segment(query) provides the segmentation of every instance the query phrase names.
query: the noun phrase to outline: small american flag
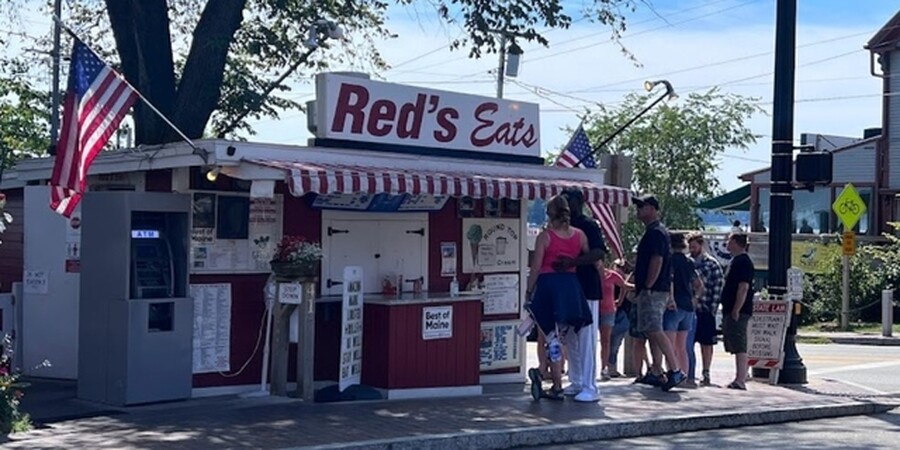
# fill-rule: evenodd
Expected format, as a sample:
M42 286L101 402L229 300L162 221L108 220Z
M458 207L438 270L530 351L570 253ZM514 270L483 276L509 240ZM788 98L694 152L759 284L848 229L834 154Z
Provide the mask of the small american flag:
M559 167L574 168L583 157L580 167L591 169L598 167L593 154L593 149L581 124L567 145L557 159L555 165ZM623 258L623 246L611 205L588 203L589 207L618 258Z
M73 44L66 96L64 101L62 123L51 181L51 209L66 217L70 217L86 189L87 172L93 161L108 141L138 96L135 90L117 73L97 57L89 47L76 38Z

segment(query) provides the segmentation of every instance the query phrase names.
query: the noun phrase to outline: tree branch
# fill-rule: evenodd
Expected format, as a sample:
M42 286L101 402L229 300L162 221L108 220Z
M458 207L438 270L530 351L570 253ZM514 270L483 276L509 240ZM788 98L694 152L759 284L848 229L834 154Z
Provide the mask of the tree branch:
M234 131L240 124L243 119L249 114L253 112L258 112L268 97L284 80L295 72L301 65L306 64L310 56L317 50L314 48L306 51L277 79L270 83L266 88L256 99L252 104L247 106L245 110L230 120L219 132L219 137L223 139L225 135Z

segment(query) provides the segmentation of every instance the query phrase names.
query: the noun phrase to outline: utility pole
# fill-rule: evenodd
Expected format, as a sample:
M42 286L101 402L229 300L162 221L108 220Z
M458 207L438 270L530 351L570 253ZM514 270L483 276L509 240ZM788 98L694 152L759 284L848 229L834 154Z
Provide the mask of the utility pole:
M506 64L506 55L507 51L506 46L507 42L506 35L502 33L500 41L499 59L497 79L497 98L502 100L504 92L504 87Z
M59 20L53 20L53 48L51 56L52 60L51 112L50 113L50 147L49 152L52 156L56 154L56 146L58 138L59 124L60 88L59 89L60 75L60 65L61 53L60 48L61 26ZM55 17L61 18L61 0L55 0L54 5L54 11Z
M791 262L793 171L793 134L797 0L777 0L775 50L771 188L770 206L771 216L769 244L768 288L770 293L783 296L787 293L787 271ZM785 355L783 368L780 372L779 383L788 384L804 384L808 381L806 369L797 350L795 341L799 316L799 303L795 303L785 342Z

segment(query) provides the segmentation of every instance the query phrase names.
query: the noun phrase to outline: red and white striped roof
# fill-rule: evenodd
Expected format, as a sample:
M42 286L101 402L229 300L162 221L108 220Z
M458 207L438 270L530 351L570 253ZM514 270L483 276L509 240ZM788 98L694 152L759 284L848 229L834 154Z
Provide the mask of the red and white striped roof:
M403 193L458 196L523 199L547 199L569 188L581 189L587 202L628 206L631 198L630 192L624 188L600 185L587 180L512 177L506 174L443 172L416 169L415 172L381 167L366 167L290 161L249 159L245 161L258 165L285 170L291 193L296 197L309 193L327 194L332 193L353 193L362 192L399 194Z

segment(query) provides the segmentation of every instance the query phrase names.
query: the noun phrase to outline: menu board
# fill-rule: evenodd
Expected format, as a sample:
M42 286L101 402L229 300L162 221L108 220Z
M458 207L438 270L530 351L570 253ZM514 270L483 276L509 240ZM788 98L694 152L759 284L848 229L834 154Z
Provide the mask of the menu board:
M520 232L518 219L489 219L468 218L463 219L462 238L462 273L490 273L518 271L520 266Z
M226 372L230 370L231 289L231 284L190 284L190 295L193 301L193 373Z
M483 315L514 314L519 314L519 274L499 274L495 275L484 275L485 290Z
M516 332L519 321L499 321L495 322L483 322L481 326L480 361L480 371L517 367L520 365L520 352L519 337Z
M247 239L223 239L217 237L217 194L203 193L195 193L192 218L191 243L191 269L192 273L205 272L266 272L270 270L269 263L282 236L283 222L283 195L276 195L272 198L249 198L249 210L247 214Z

